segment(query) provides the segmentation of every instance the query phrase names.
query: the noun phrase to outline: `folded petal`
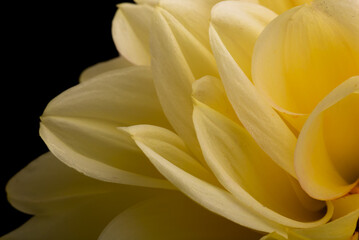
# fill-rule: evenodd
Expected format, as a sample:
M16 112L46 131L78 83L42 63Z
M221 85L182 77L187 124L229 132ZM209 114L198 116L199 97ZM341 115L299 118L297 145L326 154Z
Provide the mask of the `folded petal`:
M210 36L212 48L215 56L221 77L228 97L239 119L261 148L281 167L294 177L295 177L293 158L296 141L296 137L294 135L277 113L275 112L269 104L259 93L254 86L234 60L226 48L213 26L210 26Z
M259 35L268 23L278 15L261 5L245 1L223 1L214 6L211 13L211 26L215 29L223 43L235 61L249 78L251 78L251 65L253 49L256 41Z
M152 199L146 200L126 210L117 216L106 228L102 233L99 240L113 240L118 239L129 240L156 239L154 240L169 239L177 240L184 239L201 239L205 240L209 239L236 239L257 240L261 236L260 234L240 226L228 220L210 212L188 199L183 195L178 194L165 195Z
M194 160L189 159L190 152L178 144L180 139L174 140L174 133L165 133L169 130L163 129L160 131L163 133L156 138L155 134L149 134L146 132L150 131L159 133L160 129L156 128L151 130L152 126L135 126L126 128L131 134L136 143L160 172L180 190L198 203L211 211L242 225L259 231L268 232L276 230L283 232L282 226L268 220L259 215L236 199L233 195L223 189L211 178L206 173L204 168L200 168L201 165L193 164Z
M130 206L145 199L158 195L162 191L149 188L133 187L103 182L87 177L63 164L50 153L43 155L31 163L10 180L7 189L9 201L17 208L28 213L36 215L22 226L10 233L0 239L22 240L53 239L51 240L64 239L96 239L107 224L119 213Z
M313 0L255 0L255 1L264 6L279 14L284 12L298 5L300 5L305 3L309 3Z
M272 232L274 233L271 233L261 238L260 240L285 240L287 239L275 232Z
M112 34L114 42L119 52L128 60L132 63L138 65L150 65L149 42L149 34L150 28L153 12L153 8L146 5L139 5L126 3L118 4L118 9L113 20L112 27Z
M84 82L85 81L93 78L99 75L110 71L132 66L132 64L125 59L125 58L121 56L109 60L107 61L98 63L86 69L81 73L80 78L80 82Z
M359 194L350 194L348 195L343 197L332 201L334 206L334 208L333 219L337 219L346 215L359 209Z
M141 152L127 133L122 131L118 131L116 127L144 123L170 127L163 114L155 93L149 69L145 67L131 67L108 72L76 86L66 91L49 103L43 114L41 123L40 134L51 151L63 162L85 174L102 180L135 185L165 187L169 185Z
M345 195L359 183L359 164L358 160L359 156L358 144L359 140L359 128L358 124L359 120L359 76L348 79L336 88L322 100L310 115L303 128L299 136L295 154L295 165L297 174L301 185L308 194L315 198L328 200L337 198Z
M309 114L324 97L337 86L348 78L359 74L359 26L355 23L359 21L359 2L349 0L337 1L315 0L310 4L305 4L285 12L269 24L258 39L253 53L252 72L253 81L256 87L271 103L273 107L282 112L292 113L293 122L299 114ZM299 131L304 120L295 124Z
M207 106L198 102L194 109L193 117L196 131L201 147L203 153L208 165L225 188L235 196L242 204L252 211L256 212L266 218L284 225L298 228L316 226L327 222L331 217L332 211L329 207L328 211L323 213L322 209L315 211L308 210L301 202L291 184L289 175L272 161L259 147L245 129ZM323 203L322 208L326 207Z

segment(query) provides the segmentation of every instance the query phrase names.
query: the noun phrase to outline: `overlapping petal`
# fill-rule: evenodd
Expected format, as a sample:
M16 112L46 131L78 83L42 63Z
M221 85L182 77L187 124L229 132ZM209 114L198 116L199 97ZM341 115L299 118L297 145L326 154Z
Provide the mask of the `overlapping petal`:
M359 88L359 76L349 79L337 87L321 101L310 115L301 132L298 141L295 154L295 166L301 185L306 192L317 199L334 199L343 196L349 192L359 183L359 165L358 161L359 153L358 149L359 137L359 96L358 92Z
M166 188L171 187L162 177L141 152L127 133L118 131L116 127L137 124L153 124L170 128L168 123L162 111L154 89L150 70L146 67L134 67L101 73L98 77L86 81L66 91L49 103L43 114L40 133L50 150L63 162L90 176L107 181L145 186L162 187Z

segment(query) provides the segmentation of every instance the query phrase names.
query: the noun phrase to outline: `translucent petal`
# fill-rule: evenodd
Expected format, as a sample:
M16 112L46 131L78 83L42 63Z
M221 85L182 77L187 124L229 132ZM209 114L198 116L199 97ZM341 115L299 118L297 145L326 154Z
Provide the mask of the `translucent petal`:
M287 226L296 227L307 227L316 226L325 223L331 218L332 210L328 209L328 212L323 212L323 209L316 211L312 211L305 208L300 201L289 180L290 176L270 159L259 147L250 135L243 128L217 112L202 104L198 103L195 107L193 116L196 132L205 158L209 166L222 184L230 192L245 206L249 209L271 220Z
M107 181L144 186L168 187L168 184L140 151L126 132L116 130L118 126L127 126L133 124L146 123L169 127L166 119L163 114L155 93L149 69L145 67L131 67L129 68L112 71L82 83L66 91L49 103L42 117L40 134L51 151L63 162L90 176Z
M223 189L210 179L203 177L203 174L198 174L200 168L196 167L192 164L188 165L189 161L188 157L190 153L180 152L181 148L176 147L177 143L173 143L173 133L170 138L165 136L168 134L162 134L161 141L151 139L156 135L152 135L148 140L141 132L137 131L145 128L129 127L128 129L131 133L137 144L159 171L180 190L192 199L209 210L244 226L261 231L268 232L276 230L283 231L281 226L258 215L243 205L228 192ZM164 148L165 143L174 145ZM131 131L135 128L137 128L136 131ZM176 152L172 149L177 148ZM160 131L169 131L163 129ZM140 138L136 137L140 134Z
M117 216L106 228L100 236L99 240L113 240L118 239L129 240L156 239L154 240L169 239L177 240L184 239L201 239L205 240L216 239L239 239L254 240L258 239L261 235L250 230L242 227L217 215L210 212L194 203L182 195L179 194L163 195L160 197L144 201L128 209Z
M280 166L295 178L293 158L296 141L295 136L280 117L262 97L255 88L251 82L234 60L224 45L215 29L211 25L210 30L210 36L212 48L215 56L221 77L228 97L239 119L261 148Z
M223 43L235 61L249 78L251 78L251 65L253 49L256 41L259 35L268 23L278 15L261 5L244 1L224 1L217 4L213 7L211 15L211 26L215 29Z
M93 78L98 76L99 75L110 71L132 66L132 64L125 59L125 58L121 56L122 57L117 57L107 61L98 63L86 69L81 73L79 81L82 82Z
M119 52L128 60L134 64L139 65L150 65L149 42L149 34L152 17L153 8L146 5L139 5L126 3L118 4L118 9L115 16L113 20L112 29L112 34L114 42Z
M353 77L344 82L335 89L322 100L310 115L299 136L295 154L295 165L297 174L300 182L304 190L310 195L315 198L328 200L337 198L345 195L354 187L359 183L359 165L357 160L359 156L358 146L359 138L359 129L358 125L359 119L359 77Z
M350 77L359 74L359 28L357 22L359 22L359 2L350 0L336 1L317 0L312 3L291 9L278 17L268 25L259 38L254 49L252 67L252 76L256 87L272 104L277 110L288 114L293 113L292 118L298 118L297 114L309 114L324 97L338 85ZM300 129L304 121L295 123L296 129Z

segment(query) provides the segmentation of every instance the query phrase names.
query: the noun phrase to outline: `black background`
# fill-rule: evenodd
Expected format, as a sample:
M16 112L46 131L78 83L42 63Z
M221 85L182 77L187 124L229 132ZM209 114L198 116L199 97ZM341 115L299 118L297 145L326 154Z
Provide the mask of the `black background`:
M103 1L48 1L40 3L36 1L13 1L12 6L2 6L3 14L1 38L2 42L1 93L2 146L0 170L0 236L14 229L26 221L30 217L12 208L6 199L5 187L8 180L17 172L38 156L48 151L38 134L39 118L49 101L64 90L77 84L79 75L83 69L98 62L119 56L111 38L111 22L117 8L116 4L122 1L107 0Z

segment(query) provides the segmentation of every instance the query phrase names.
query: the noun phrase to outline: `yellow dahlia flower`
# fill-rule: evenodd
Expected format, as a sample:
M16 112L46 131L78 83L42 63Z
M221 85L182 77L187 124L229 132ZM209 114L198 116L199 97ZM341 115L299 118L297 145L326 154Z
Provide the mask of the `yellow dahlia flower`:
M137 4L121 3L113 21L113 38L121 57L98 64L84 71L78 85L62 93L48 104L41 119L40 134L51 152L41 156L10 180L7 189L9 201L20 210L35 216L24 225L2 239L207 239L358 240L359 191L359 0L253 0L231 1L209 0L136 0Z

